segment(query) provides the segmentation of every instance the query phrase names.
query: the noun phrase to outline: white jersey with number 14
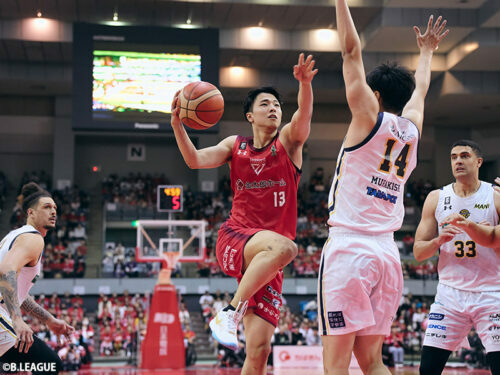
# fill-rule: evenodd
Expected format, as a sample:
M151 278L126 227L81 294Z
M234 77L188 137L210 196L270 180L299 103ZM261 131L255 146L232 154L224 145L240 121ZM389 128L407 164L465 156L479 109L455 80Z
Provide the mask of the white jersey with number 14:
M419 138L418 128L410 120L388 113L379 113L377 121L372 131L364 141L353 147L341 147L329 196L329 216L328 225L335 227L341 227L355 231L371 233L379 233L394 232L401 227L404 215L404 185L415 167L417 160L417 149Z

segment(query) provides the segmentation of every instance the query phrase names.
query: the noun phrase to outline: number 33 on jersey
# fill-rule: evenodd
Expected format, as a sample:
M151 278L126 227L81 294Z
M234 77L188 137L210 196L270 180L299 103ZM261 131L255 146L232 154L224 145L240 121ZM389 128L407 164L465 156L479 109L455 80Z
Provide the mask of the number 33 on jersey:
M400 228L404 217L403 197L404 191L404 185L416 165L419 136L418 128L409 120L389 113L379 113L377 121L372 131L364 141L353 147L342 147L340 151L329 197L329 225L343 227L353 230L374 233L394 232Z

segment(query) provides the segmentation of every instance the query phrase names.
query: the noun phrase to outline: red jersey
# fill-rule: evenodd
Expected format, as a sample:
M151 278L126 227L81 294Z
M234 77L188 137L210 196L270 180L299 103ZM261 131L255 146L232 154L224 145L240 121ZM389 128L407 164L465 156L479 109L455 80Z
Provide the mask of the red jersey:
M233 193L233 201L231 213L226 223L230 226L238 226L246 228L260 228L276 232L292 240L296 237L297 209L297 193L301 171L293 164L279 139L279 132L265 148L258 149L253 146L253 137L238 136L233 147L231 163L231 186Z

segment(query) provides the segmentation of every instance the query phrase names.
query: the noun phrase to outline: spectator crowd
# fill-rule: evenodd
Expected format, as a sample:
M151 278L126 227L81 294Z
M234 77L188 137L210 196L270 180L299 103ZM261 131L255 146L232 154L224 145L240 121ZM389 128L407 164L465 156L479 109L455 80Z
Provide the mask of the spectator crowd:
M37 319L26 315L25 320L32 329L35 335L55 351L57 352L63 363L64 371L75 371L85 367L90 367L94 350L94 337L95 331L85 310L82 297L77 295L71 295L68 293L60 296L55 293L48 297L42 294L35 298L36 302L58 319L64 320L75 328L75 332L69 340L59 337L50 331L48 327Z

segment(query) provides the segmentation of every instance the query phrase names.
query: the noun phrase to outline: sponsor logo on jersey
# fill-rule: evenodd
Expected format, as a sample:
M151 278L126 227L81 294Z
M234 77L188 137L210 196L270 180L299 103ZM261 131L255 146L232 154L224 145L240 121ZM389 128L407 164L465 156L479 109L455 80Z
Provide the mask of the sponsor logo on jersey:
M244 182L240 179L239 178L236 182L237 191L238 190L243 190L244 186Z
M496 334L495 335L491 335L492 340L496 343L499 343L500 341L500 335Z
M447 336L445 334L441 334L430 332L425 333L426 337L431 337L441 339L445 339Z
M489 320L492 321L500 321L500 313L494 313L496 314L492 314L489 316Z
M274 144L273 144L271 148L271 150L272 156L276 156L277 155L276 152L276 148Z
M440 321L444 319L445 315L444 314L434 313L430 313L429 316L429 320L436 320Z
M247 142L242 142L239 147L240 150L245 150L247 145Z
M401 130L396 128L395 124L391 124L390 129L390 130L392 134L403 142L405 142L405 143L415 138L415 135L413 134L407 134L409 133L405 130Z
M36 284L36 282L39 278L39 274L35 275L35 276L32 280L31 282L34 284L35 282Z
M259 175L261 173L265 166L265 159L260 159L250 158L250 164L256 175Z
M496 331L500 330L500 326L494 325L492 326L491 326L487 329L490 331Z
M267 303L270 304L272 303L270 299L264 296L262 296L262 300Z
M444 203L444 211L448 210L447 209L451 210L452 209L452 205L450 204L451 202L451 198L452 197L448 196L446 198L445 196Z
M243 155L243 156L247 155L247 151L239 150L238 150L237 154L239 155Z
M244 185L245 189L251 190L252 189L260 189L271 188L277 186L285 186L287 185L283 177L280 181L266 180L247 182Z
M430 324L429 323L428 328L432 329L436 329L446 331L446 326L435 324Z
M371 187L367 187L367 195L369 196L373 196L376 198L388 201L393 204L395 204L397 200L397 196L392 195L376 189Z
M371 183L378 186L389 189L393 191L400 192L401 188L400 184L388 181L382 178L378 177L372 176Z
M272 304L276 309L280 309L279 308L281 304L281 301L277 299L273 298L272 303Z
M474 208L476 208L480 210L487 209L490 207L490 204L475 204Z
M463 216L464 218L468 218L470 216L470 212L466 209L461 209L463 210L460 210L459 214Z
M342 311L329 311L328 314L328 319L330 328L334 329L337 328L342 328L346 327L346 326Z

